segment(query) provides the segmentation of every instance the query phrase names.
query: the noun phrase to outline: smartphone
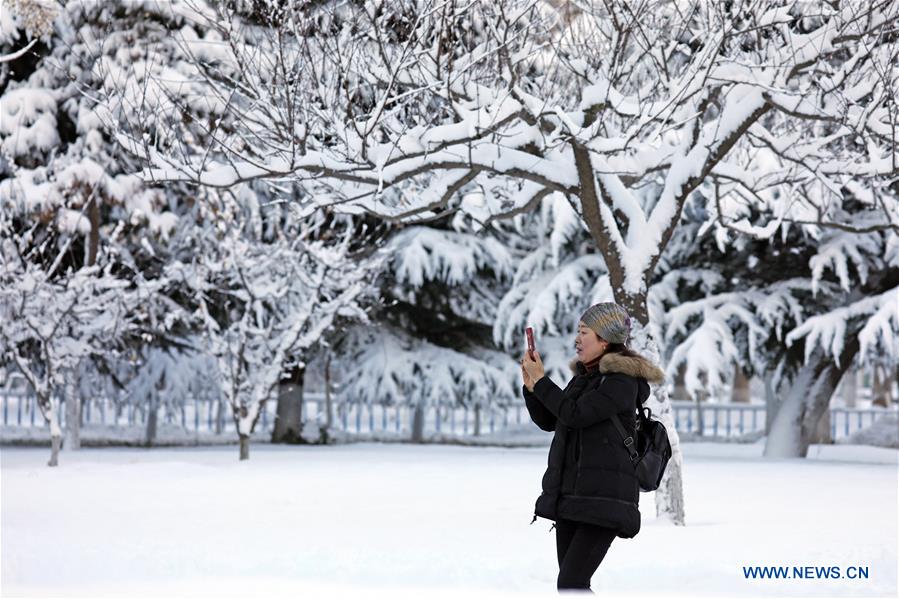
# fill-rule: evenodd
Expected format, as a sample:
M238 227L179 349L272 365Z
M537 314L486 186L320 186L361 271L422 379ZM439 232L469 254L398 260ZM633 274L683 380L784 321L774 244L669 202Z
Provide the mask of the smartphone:
M533 352L535 351L535 345L533 331L532 327L527 327L526 329L527 345L530 358L534 360Z

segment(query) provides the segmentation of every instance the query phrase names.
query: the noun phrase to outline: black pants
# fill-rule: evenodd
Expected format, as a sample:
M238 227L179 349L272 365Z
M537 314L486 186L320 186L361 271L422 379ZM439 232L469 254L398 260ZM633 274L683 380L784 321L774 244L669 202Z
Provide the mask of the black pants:
M556 532L557 553L560 570L557 581L557 589L579 589L591 592L590 587L591 578L606 554L609 547L616 535L614 530L591 524L560 519L555 524Z

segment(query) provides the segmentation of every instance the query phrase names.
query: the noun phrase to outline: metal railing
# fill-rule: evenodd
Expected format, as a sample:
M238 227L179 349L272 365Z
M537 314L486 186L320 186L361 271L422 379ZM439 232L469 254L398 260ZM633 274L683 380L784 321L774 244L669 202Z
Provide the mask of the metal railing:
M708 403L698 404L693 402L671 401L672 408L674 415L675 427L679 433L691 433L699 435L723 436L740 435L765 430L766 405L758 403L734 403L716 404Z
M423 409L423 426L426 433L463 435L494 433L526 422L528 417L524 405L508 406L498 405L489 410L464 407L430 406ZM332 426L348 433L390 433L400 435L411 432L416 407L405 405L384 406L335 401L332 406ZM229 406L224 402L188 398L177 406L161 405L157 417L157 423L176 424L187 430L232 433L235 429ZM82 402L81 425L137 426L147 424L148 406L131 404L104 397ZM3 426L41 427L45 424L33 393L0 391L0 406ZM304 393L303 417L322 425L327 423L324 393ZM276 416L277 401L272 400L265 403L256 426L257 431L271 432ZM58 415L61 427L65 427L66 413L64 400L60 397Z
M765 431L765 407L763 403L702 403L671 401L675 426L679 433L691 433L699 436L726 437ZM485 409L464 407L426 406L421 413L423 433L466 437L478 434L492 434L527 424L530 418L522 402ZM406 436L412 431L416 407L400 404L390 406L332 401L331 426L349 434L385 434L391 436ZM235 429L229 406L223 402L197 398L189 398L175 406L164 404L159 408L157 423L178 426L186 430L232 433ZM147 407L103 397L84 402L81 415L83 425L142 426L147 422ZM3 426L41 427L45 424L34 395L20 390L11 391L0 389L0 408ZM890 408L870 407L854 408L830 407L830 425L832 438L844 437L870 425L881 415L898 412L895 406ZM323 426L327 421L324 393L306 392L304 396L303 417ZM255 430L269 433L274 425L277 401L266 401ZM60 401L58 413L60 426L64 427L66 415L64 401Z

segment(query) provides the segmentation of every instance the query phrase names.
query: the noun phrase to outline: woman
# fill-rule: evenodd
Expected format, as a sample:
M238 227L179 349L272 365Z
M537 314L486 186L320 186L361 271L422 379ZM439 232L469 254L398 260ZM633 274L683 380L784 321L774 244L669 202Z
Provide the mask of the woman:
M616 303L599 303L588 308L581 317L575 342L577 357L569 363L574 376L563 391L545 375L541 358L536 351L532 360L527 351L522 359L523 394L531 418L541 429L555 433L549 450L548 467L542 479L542 493L536 501L534 520L539 516L555 521L557 553L559 568L557 588L590 590L590 580L615 537L633 538L640 530L639 486L626 448L610 417L616 413L627 431L634 431L637 406L649 398L649 383L662 383L664 373L648 360L628 349L626 345L630 332L630 319L625 309Z

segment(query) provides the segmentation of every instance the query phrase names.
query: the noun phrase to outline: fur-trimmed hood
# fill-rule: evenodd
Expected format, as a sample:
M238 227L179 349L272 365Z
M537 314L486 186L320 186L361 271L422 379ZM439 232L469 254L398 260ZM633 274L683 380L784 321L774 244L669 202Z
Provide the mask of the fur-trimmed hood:
M643 379L652 384L661 384L664 380L664 372L649 360L641 356L626 356L614 352L603 355L599 363L599 372L604 373L620 373ZM579 359L575 358L568 363L573 374L578 375L587 373L586 368Z

